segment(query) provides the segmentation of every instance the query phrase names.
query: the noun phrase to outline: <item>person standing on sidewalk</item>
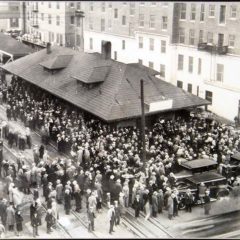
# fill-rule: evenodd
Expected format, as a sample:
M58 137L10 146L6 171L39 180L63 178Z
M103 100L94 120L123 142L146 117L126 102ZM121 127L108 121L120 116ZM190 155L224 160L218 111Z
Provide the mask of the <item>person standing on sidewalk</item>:
M140 196L141 195L137 194L135 199L133 203L134 211L135 209L135 216L136 218L139 217L140 212L141 208Z
M33 237L36 238L34 237L39 236L38 231L38 226L40 225L38 216L36 211L35 211L32 216L31 219L31 224L33 228Z
M193 197L193 196L190 189L187 189L187 191L185 195L185 199L186 209L187 212L191 212L192 211Z
M116 226L120 224L120 208L118 204L118 202L116 199L114 202L115 217L115 224Z
M205 215L209 215L209 213L211 209L210 193L210 192L211 191L207 190L205 192L204 203L205 201L204 208L205 212L204 210Z
M94 211L93 207L89 207L88 211L87 209L88 224L88 231L90 232L94 231L94 214L93 209Z
M45 220L47 224L47 232L49 235L52 231L52 228L54 224L54 220L53 213L52 209L48 209L47 212L45 219Z
M13 203L9 203L11 204L9 205L6 212L7 216L6 222L7 228L7 230L12 231L14 231L15 219L15 211L13 207Z
M71 204L71 199L70 190L68 189L65 190L64 199L64 206L65 212L68 216L70 214Z
M115 213L114 206L112 205L110 205L110 209L108 211L108 218L110 225L109 234L113 234L111 233L114 232L113 227L114 227L115 219Z
M21 214L20 210L17 209L15 215L16 226L17 236L20 236L20 234L23 230L23 224L22 226L23 218Z

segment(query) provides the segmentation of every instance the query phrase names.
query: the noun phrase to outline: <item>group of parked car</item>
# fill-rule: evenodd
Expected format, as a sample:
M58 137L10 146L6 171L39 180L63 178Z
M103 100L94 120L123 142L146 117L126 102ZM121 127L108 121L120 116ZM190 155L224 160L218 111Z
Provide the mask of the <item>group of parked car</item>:
M233 186L231 180L236 181L240 175L240 153L238 152L231 156L229 163L225 165L223 164L223 168L229 169L221 174L217 171L218 164L216 161L209 159L199 159L188 161L181 159L179 164L182 169L178 175L177 173L177 187L179 191L179 209L185 209L186 206L185 201L185 196L187 189L190 189L193 196L193 205L199 205L203 203L199 196L199 188L200 184L204 183L204 186L210 191L210 195L211 201L215 201L232 193L233 196L237 196L240 195L240 189L239 184Z

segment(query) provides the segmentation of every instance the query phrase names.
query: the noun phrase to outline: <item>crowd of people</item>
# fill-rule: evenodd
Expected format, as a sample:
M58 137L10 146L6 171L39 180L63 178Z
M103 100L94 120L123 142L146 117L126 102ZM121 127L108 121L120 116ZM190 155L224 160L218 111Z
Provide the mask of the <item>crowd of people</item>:
M11 83L8 87L4 101L7 105L7 114L9 121L21 120L29 130L37 130L41 132L42 140L42 146L33 146L33 163L31 167L26 166L24 157L19 156L17 163L18 167L14 171L7 167L4 171L5 175L15 181L17 186L26 193L30 193L30 186L35 189L35 194L31 217L32 221L32 227L36 225L38 213L37 209L39 196L38 190L42 186L47 208L47 232L50 233L58 214L56 208L57 204L63 204L67 215L73 207L71 199L75 199L75 211L81 211L83 197L85 197L86 206L88 210L89 230L94 230L94 215L102 209L102 201L106 202L109 209L110 234L113 230L113 225L119 222L119 216L123 215L127 207L135 208L135 216L139 217L140 212L145 213L146 220L150 217L156 217L166 209L170 220L178 215L179 194L177 186L177 179L175 175L180 169L179 161L182 159L189 160L200 158L210 158L216 161L219 166L218 172L222 172L221 164L227 164L231 155L240 149L240 136L232 131L229 127L214 120L203 119L191 116L187 118L178 117L174 120L159 119L153 126L146 128L146 157L148 161L144 164L141 160L141 140L140 131L135 127L113 127L85 114L72 106L24 81L13 77ZM49 141L56 142L59 153L65 154L56 159L51 159L44 147ZM186 210L190 212L193 202L190 190L186 194ZM207 189L204 198L209 199L209 190ZM9 139L9 132L6 131L4 136ZM38 234L35 227L34 236Z

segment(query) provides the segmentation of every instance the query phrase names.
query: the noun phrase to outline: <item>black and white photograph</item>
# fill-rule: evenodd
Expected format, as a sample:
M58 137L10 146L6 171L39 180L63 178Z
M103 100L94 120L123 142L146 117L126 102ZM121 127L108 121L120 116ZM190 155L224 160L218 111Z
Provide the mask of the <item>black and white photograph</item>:
M240 2L220 1L62 1L0 1L0 238L5 239L154 239L240 239L240 234L240 30Z

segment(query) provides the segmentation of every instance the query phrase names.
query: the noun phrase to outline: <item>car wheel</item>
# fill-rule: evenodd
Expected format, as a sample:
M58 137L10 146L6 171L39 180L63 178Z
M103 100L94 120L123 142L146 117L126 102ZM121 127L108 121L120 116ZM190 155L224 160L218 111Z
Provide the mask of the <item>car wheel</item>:
M186 208L186 207L185 203L181 201L178 206L179 210L182 210Z
M217 199L221 199L219 198L227 196L229 195L229 190L225 189L218 191L217 195Z

